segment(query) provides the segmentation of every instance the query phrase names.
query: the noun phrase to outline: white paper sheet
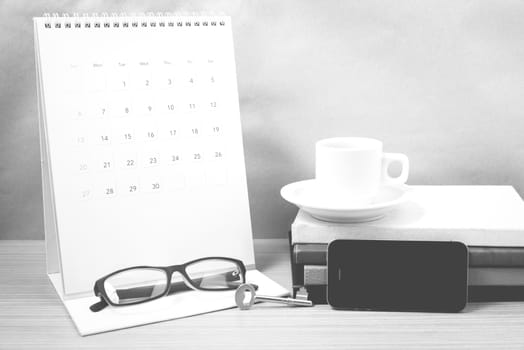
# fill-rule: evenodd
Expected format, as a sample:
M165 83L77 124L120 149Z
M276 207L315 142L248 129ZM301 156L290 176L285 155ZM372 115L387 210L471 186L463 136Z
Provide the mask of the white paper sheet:
M235 291L217 292L191 291L178 293L147 303L137 305L121 307L113 307L109 306L97 313L91 311L88 307L99 301L98 297L93 296L68 300L63 299L61 280L59 274L49 274L50 278L68 311L79 332L83 336L109 331L191 316L236 307L234 296ZM289 295L289 291L272 280L257 270L249 270L246 277L248 282L258 285L258 295L283 296Z

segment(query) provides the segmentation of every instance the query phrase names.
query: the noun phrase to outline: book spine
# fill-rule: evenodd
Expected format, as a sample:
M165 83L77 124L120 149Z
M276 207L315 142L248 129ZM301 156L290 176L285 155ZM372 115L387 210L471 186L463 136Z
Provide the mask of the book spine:
M340 225L331 227L324 232L319 233L318 228L299 225L293 225L292 244L302 243L325 244L337 239L356 239L379 240L418 240L441 241L460 241L467 245L484 246L498 246L503 247L524 246L524 236L520 230L510 230L500 231L494 235L492 231L481 229L448 229L446 232L441 229L430 229L394 228L384 228L366 227L365 232L356 226L344 226Z
M307 298L313 302L313 303L318 305L323 304L327 304L327 286L306 286L302 288L304 288L307 294Z
M292 244L305 243L327 244L332 241L338 239L399 240L421 240L444 241L459 241L469 246L516 247L524 247L524 228L516 226L512 227L507 225L500 228L490 228L471 226L460 226L444 227L442 223L438 225L411 226L400 221L386 225L383 221L359 224L346 224L320 221L313 218L301 209L292 225Z
M327 285L327 266L311 265L304 265L304 285L310 286L317 285Z
M469 246L469 267L524 267L524 248L514 247L489 247ZM327 244L294 244L292 251L293 262L297 264L316 265L325 265L327 262Z
M294 263L294 247L291 243L292 235L291 231L288 231L288 235L290 251L291 275L292 279L293 291L293 297L295 297L296 289L295 290L295 285L302 285L303 283L303 265L301 265Z
M292 276L292 282L293 286L297 286L304 285L304 265L302 264L293 264L292 262L291 266Z
M490 247L468 246L469 254L469 265L477 267L524 267L524 248L520 247Z
M468 273L468 286L524 286L524 268L482 268L470 267ZM327 266L311 265L304 265L303 270L303 284L306 286L310 286L327 285ZM298 280L296 284L300 284Z
M468 289L468 302L509 301L524 301L524 286L470 286ZM307 294L307 299L318 305L327 304L327 290L326 286L311 286L307 287L302 287Z
M327 262L327 244L295 244L293 247L293 261L298 264L321 265L325 265Z
M304 286L308 286L327 285L327 266L309 265L304 265Z

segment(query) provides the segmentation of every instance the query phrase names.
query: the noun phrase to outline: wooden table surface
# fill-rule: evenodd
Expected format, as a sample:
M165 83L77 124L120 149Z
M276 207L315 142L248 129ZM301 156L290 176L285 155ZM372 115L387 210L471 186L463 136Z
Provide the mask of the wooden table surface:
M249 311L234 309L85 337L79 336L66 310L59 300L45 272L45 258L43 241L0 241L0 349L23 348L70 349L93 348L116 349L145 348L198 349L202 348L225 349L262 349L283 348L290 349L365 348L369 349L386 348L483 348L524 349L524 302L470 303L463 313L454 314L376 312L336 311L322 304L311 308L292 308L275 304L259 304ZM256 240L255 247L258 268L276 281L289 288L291 283L288 248L286 240Z

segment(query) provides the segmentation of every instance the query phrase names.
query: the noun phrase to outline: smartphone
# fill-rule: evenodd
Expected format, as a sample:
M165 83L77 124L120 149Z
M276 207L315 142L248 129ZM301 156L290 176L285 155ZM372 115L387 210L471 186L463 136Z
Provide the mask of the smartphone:
M332 307L342 309L353 309L402 311L458 312L463 309L467 303L468 259L467 246L460 242L368 240L336 240L329 243L327 256L328 272L327 301Z

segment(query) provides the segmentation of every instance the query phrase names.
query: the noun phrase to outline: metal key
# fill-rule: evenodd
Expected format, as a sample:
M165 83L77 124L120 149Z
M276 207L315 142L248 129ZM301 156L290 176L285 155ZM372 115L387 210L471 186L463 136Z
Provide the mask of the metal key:
M312 301L308 300L302 300L298 299L277 297L256 295L255 289L252 285L248 284L243 284L238 287L236 291L235 296L236 305L242 310L246 310L252 307L253 304L257 301L265 301L278 303L282 303L287 305L296 306L313 306ZM249 298L246 303L246 296L249 292Z

